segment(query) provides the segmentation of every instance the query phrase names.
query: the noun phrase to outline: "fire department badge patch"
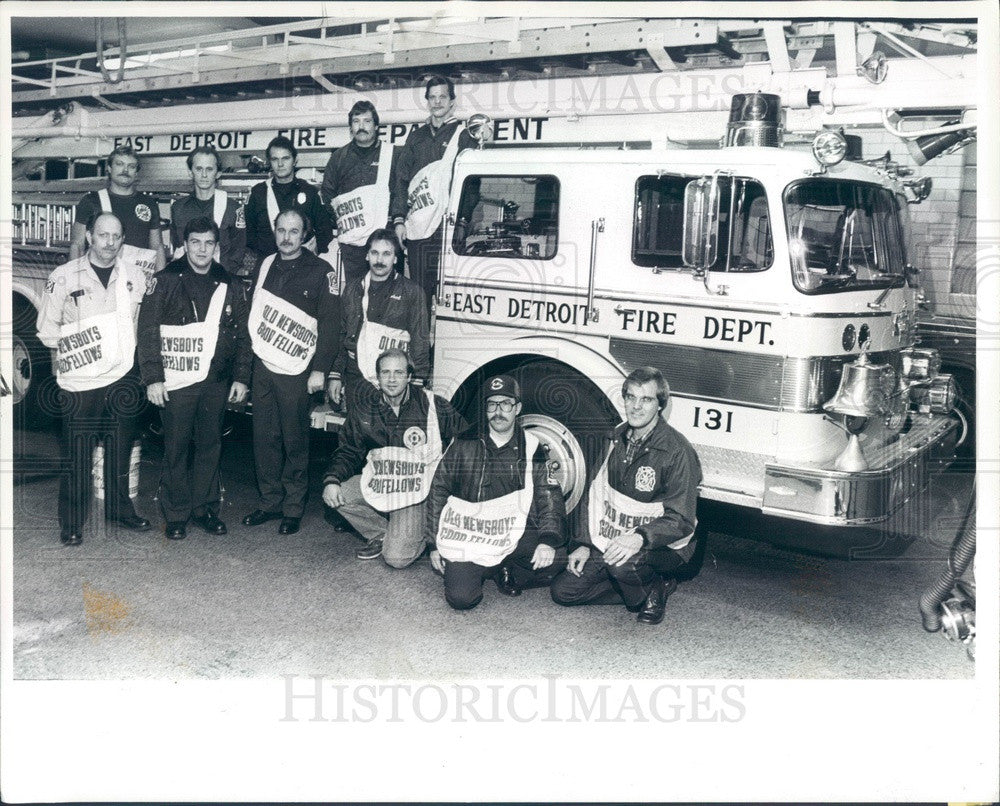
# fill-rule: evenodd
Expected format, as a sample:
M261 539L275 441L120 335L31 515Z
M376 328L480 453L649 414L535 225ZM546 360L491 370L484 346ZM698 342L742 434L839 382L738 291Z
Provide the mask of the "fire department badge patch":
M637 491L644 492L651 492L655 489L656 473L652 467L646 466L642 466L637 469L635 479L635 487Z
M306 203L306 194L300 191L297 196L297 202L300 206Z
M157 281L157 276L150 276L147 280L145 294L150 295L154 293L156 287Z
M235 220L235 227L239 229L245 229L246 227L245 207L241 205L237 208Z
M339 274L337 270L327 272L328 285L330 294L335 295L339 295L340 291Z
M424 444L426 441L426 436L423 430L418 426L412 426L405 431L403 437L403 442L406 447L412 449Z
M145 204L138 204L134 209L135 214L138 219L147 223L152 219L152 213L149 207Z

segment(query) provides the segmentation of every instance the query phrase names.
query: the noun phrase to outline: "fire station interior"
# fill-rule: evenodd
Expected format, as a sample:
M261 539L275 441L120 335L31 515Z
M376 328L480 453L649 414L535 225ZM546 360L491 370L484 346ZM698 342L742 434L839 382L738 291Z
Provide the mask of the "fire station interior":
M180 135L235 128L232 120L190 130L184 119L218 104L408 89L440 71L462 84L546 83L571 78L585 95L610 78L657 76L669 83L736 72L761 84L770 76L824 75L825 92L799 98L785 121L785 139L808 153L813 123L855 137L856 158L893 171L914 198L924 177L933 182L929 195L909 208L913 234L909 261L919 269L923 298L917 324L921 346L937 348L954 384L959 456L936 464L918 496L882 523L857 528L846 552L836 533L821 525L720 508L705 515L707 539L698 572L678 586L660 628L643 628L621 607L561 608L541 589L508 599L488 584L482 605L468 613L451 612L426 558L404 571L355 559L356 537L335 529L321 499L321 477L337 435L317 428L311 442L309 502L300 533L286 537L238 525L256 498L248 417L230 413L221 468L228 535L214 538L193 530L185 541L164 540L157 499L162 446L152 422L137 454L137 509L155 524L146 534L117 531L93 516L84 541L71 558L59 544L55 508L58 474L57 419L4 401L4 419L14 418L5 482L12 501L13 676L20 680L218 680L319 674L332 679L463 679L535 677L970 680L974 677L975 583L971 562L957 580L952 576L926 630L919 603L948 570L959 538L975 531L976 239L977 167L975 73L979 30L975 20L541 18L535 16L475 19L413 15L312 20L288 17L13 17L11 26L14 161L3 168L14 192L13 251L54 269L66 234L41 230L28 208L103 183L102 156L44 154L42 130L121 111L158 124L157 133ZM626 114L602 143L576 143L586 149L717 147L729 108L711 116L673 109L674 127L657 140ZM187 189L187 172L153 159L141 182L163 176L161 206ZM265 176L261 153L227 155L227 174L260 182ZM318 184L330 149L303 148L299 175ZM33 338L31 312L5 289L17 330ZM542 224L517 247L546 254L554 237ZM4 384L22 370L5 349ZM490 200L487 217L502 219L504 198ZM552 112L568 127L572 114Z

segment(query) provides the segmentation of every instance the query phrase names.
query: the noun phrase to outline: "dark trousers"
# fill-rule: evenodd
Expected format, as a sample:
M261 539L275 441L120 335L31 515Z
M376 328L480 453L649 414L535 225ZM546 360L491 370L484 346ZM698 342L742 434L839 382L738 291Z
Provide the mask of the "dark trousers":
M356 246L348 244L340 244L339 248L345 281L345 286L357 279L364 276L369 270L367 259L368 250L363 246Z
M202 516L209 512L218 515L220 495L219 468L222 444L222 425L229 385L226 381L207 380L169 392L169 398L161 414L164 430L164 456L161 479L161 506L165 520L169 522L186 522L191 514Z
M300 518L303 514L308 482L309 419L310 399L307 389L308 370L298 375L283 375L269 371L256 357L254 361L252 394L254 459L260 496L258 508L270 512L282 512L284 516Z
M445 598L452 608L463 610L474 608L483 598L483 581L494 576L505 566L510 572L512 582L520 588L545 587L566 567L567 558L564 548L557 549L553 563L536 571L531 566L532 556L539 543L538 535L533 530L525 533L514 552L497 566L487 567L471 562L446 561L444 575Z
M62 415L61 452L62 463L58 507L59 524L62 531L79 533L87 520L92 492L92 455L95 444L103 440L104 460L105 517L110 520L136 515L134 506L129 496L129 470L132 447L139 430L139 419L147 400L134 368L129 374L105 387L79 392L59 391Z
M625 604L628 608L637 609L643 605L657 575L668 575L683 564L681 557L673 552L669 552L676 561L676 566L654 568L649 562L649 552L643 548L627 562L619 566L612 566L607 564L602 553L593 547L590 556L578 578L567 570L554 579L551 586L551 594L554 601L563 605L606 604Z
M425 239L406 241L407 257L410 278L424 290L426 297L429 311L432 298L437 292L443 234L441 226L429 237Z

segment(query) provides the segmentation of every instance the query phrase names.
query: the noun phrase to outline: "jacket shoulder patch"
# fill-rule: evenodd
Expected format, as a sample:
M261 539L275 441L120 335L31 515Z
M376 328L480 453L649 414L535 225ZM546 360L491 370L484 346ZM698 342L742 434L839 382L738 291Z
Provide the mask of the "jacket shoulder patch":
M635 477L635 490L642 492L651 492L655 489L656 471L651 466L642 466L637 469Z

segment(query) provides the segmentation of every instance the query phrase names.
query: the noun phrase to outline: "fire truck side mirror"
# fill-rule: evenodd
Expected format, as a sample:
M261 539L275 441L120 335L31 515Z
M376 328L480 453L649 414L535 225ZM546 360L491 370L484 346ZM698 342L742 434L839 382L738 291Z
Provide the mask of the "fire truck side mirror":
M693 269L696 276L703 276L715 262L717 258L720 202L719 198L718 175L710 177L706 176L690 181L685 189L684 202L682 257L684 265Z

